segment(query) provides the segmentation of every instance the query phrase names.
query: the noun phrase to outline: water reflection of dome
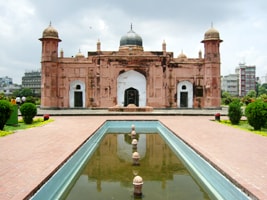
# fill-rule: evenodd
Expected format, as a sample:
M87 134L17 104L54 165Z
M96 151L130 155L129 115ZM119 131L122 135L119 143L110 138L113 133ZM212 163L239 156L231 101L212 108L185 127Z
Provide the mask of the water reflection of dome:
M124 134L118 134L117 139L117 154L120 159L130 162L132 162L132 144L125 141L124 136ZM139 136L137 147L137 150L140 156L140 159L144 158L146 153L146 135L144 134L138 134Z

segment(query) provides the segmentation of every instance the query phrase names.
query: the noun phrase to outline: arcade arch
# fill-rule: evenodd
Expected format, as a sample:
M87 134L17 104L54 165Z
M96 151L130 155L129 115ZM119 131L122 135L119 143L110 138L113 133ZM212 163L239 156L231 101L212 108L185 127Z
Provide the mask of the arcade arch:
M134 104L137 106L142 106L140 107L146 106L146 79L144 75L134 70L130 70L119 75L117 79L117 104L120 106L126 106L129 104Z

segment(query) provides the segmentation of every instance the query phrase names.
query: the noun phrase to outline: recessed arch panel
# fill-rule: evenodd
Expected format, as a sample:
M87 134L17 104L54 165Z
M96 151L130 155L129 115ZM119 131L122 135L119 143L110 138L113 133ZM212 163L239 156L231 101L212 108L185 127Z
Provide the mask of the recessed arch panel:
M181 81L183 82L179 82L177 86L177 106L180 108L193 108L193 86L191 82L187 81Z
M130 88L132 88L138 91L139 96L138 99L139 106L144 107L142 106L146 106L146 79L144 75L134 70L131 70L120 74L117 79L117 104L121 106L124 106L124 100L125 102L124 95L126 90Z
M85 108L85 83L79 80L75 80L70 83L69 98L69 102L70 108Z

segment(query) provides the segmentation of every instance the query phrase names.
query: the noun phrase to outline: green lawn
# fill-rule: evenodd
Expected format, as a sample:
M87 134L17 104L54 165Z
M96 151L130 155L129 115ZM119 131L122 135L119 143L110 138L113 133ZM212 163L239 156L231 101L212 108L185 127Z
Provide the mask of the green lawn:
M18 130L28 129L29 128L41 126L51 122L55 120L51 119L44 121L42 117L38 117L40 118L34 118L34 120L32 124L25 124L22 119L20 119L18 125L14 126L10 126L6 125L5 126L3 131L0 130L0 137L8 135L13 133L17 131Z
M261 130L259 131L254 131L254 128L248 124L247 120L241 120L239 124L240 125L232 125L230 121L231 120L220 120L219 124L220 123L236 128L237 128L248 131L252 133L264 136L267 136L267 128L261 128Z

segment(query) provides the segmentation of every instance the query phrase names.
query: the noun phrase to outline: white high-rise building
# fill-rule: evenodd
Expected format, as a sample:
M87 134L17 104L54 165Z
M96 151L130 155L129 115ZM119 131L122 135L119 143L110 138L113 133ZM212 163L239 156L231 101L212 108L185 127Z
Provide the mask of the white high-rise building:
M222 90L227 92L233 96L238 96L239 94L239 87L238 82L239 84L238 78L238 74L228 74L230 75L223 76L222 79Z

